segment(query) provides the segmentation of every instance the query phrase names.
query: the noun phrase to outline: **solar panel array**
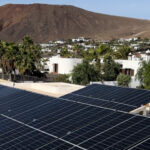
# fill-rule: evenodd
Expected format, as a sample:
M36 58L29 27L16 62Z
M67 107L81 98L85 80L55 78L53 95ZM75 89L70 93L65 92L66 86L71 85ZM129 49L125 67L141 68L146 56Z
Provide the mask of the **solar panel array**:
M150 102L150 91L144 90L135 89L119 87L96 84L95 84L88 86L85 88L67 95L61 98L76 100L74 101L86 103L94 105L100 106L127 112L131 111L137 108Z
M113 150L134 149L143 147L147 147L149 143L150 133L150 118L148 118L141 116L132 115L125 112L121 112L114 109L110 109L109 107L104 107L94 104L86 103L86 100L83 102L69 98L58 98L58 99L17 89L0 86L0 150L59 150L87 150L85 149L94 150L101 150L106 149ZM88 90L88 88L93 88L93 85L88 87L82 90ZM82 91L80 89L77 93Z

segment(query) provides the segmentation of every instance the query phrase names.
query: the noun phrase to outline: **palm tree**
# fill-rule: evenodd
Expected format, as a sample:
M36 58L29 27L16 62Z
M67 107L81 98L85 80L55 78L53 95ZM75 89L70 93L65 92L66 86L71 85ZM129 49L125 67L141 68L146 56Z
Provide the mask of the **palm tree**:
M100 62L101 58L103 58L107 55L112 53L112 51L109 46L101 44L101 46L100 44L98 48L89 50L89 52L86 58L91 61L94 60L96 61L97 66L100 66Z
M1 45L0 48L1 46L0 51L0 62L3 72L3 73L11 75L14 72L15 75L16 67L16 61L18 49L18 46L16 44L8 42L2 42L1 40L0 45Z
M30 37L29 36L25 36L22 41L20 45L19 46L19 51L16 64L17 65L17 69L18 69L20 73L24 75L24 74L29 75L33 75L36 70L37 72L38 67L41 66L41 54L42 56L41 47L38 45L34 44L34 43Z
M11 74L14 72L15 75L16 67L16 61L18 49L18 46L15 44L10 42L6 42L0 41L0 65L2 69L3 74L7 74L11 76Z
M129 46L125 45L124 45L120 47L117 51L113 53L114 58L119 59L127 59L129 54L132 50Z
M73 49L74 53L74 57L77 58L82 58L84 54L83 55L84 51L81 45L75 44Z
M68 58L72 55L71 54L66 47L62 49L60 54L62 58L63 57Z
M6 44L2 41L0 41L0 66L2 70L2 71L3 76L5 72L4 63L5 65L4 61L4 57L5 51L4 44Z

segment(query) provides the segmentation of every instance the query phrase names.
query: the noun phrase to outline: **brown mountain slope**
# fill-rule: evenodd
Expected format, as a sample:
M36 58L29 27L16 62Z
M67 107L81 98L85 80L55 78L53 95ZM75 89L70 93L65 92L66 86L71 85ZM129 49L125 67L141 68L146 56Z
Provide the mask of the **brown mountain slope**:
M121 17L112 16L101 14L94 13L78 8L71 6L60 6L52 5L34 4L32 5L6 5L0 7L0 39L5 40L15 41L19 41L25 35L30 35L37 42L46 42L50 40L61 39L65 39L77 37L81 36L94 38L95 39L108 39L126 37L130 37L136 35L140 36L149 35L150 31L150 21L134 19Z

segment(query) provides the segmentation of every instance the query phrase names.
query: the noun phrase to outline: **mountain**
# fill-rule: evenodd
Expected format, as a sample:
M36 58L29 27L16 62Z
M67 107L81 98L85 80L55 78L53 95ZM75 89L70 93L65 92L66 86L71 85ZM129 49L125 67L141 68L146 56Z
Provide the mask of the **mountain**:
M95 39L100 39L102 40L123 38L139 36L146 37L150 37L150 21L113 16L102 14L95 13L71 6L57 5L34 4L30 5L15 5L9 4L0 7L0 39L4 40L15 41L20 41L24 35L29 35L37 42L43 43L49 41L49 40L64 39L79 37L81 36L88 37Z

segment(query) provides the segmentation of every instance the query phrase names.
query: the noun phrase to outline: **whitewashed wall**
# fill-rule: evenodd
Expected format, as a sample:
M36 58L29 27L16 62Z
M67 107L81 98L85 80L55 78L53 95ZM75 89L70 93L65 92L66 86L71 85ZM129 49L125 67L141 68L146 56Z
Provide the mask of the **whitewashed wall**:
M134 76L135 76L138 70L138 69L140 66L141 61L139 60L133 61L135 60L115 60L115 62L120 63L122 65L122 69L124 69L129 68L134 70Z
M82 59L72 58L62 58L59 56L54 56L50 58L49 58L47 62L46 69L47 67L49 68L49 72L52 73L53 71L53 66L54 64L58 64L58 74L70 74L75 66L80 63L82 63Z

